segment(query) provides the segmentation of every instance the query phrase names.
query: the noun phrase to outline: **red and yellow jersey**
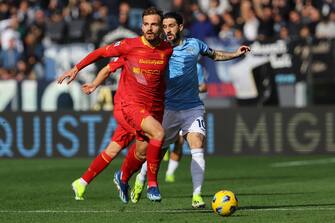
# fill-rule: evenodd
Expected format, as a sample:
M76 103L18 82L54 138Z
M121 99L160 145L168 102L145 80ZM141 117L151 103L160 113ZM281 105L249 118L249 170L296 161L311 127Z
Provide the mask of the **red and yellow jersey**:
M172 53L172 48L170 44L163 41L158 46L153 47L148 43L144 37L137 37L135 38L128 38L123 40L98 49L94 51L81 61L77 66L78 69L81 69L87 65L102 57L122 57L124 63L115 100L120 100L126 103L134 103L142 106L149 111L163 108L164 103L165 83L165 71L168 65L168 60Z

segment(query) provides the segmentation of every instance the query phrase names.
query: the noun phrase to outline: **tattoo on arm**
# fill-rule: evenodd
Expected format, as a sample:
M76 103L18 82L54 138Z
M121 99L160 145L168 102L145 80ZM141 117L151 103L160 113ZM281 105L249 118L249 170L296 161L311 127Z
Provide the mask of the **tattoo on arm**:
M216 51L215 49L212 59L213 59L217 61L223 61L233 59L239 56L239 55L236 54L236 52L232 52Z

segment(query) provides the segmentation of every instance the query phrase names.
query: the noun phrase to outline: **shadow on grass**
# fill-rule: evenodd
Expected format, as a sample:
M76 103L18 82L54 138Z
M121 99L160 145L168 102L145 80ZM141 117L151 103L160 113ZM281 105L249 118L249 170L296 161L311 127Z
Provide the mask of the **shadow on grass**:
M282 205L276 205L258 206L243 206L238 208L238 209L243 210L248 210L253 209L251 210L258 209L268 209L285 208L293 208L314 207L318 207L331 206L335 206L335 203L331 203L317 204L313 203L315 204L300 204Z
M298 195L309 194L313 194L317 192L313 192L311 191L309 192L280 192L264 193L238 193L237 196L273 196L290 195Z
M209 213L213 213L213 210L211 209L205 208L201 209L185 208L182 208L178 209L167 209L168 212L172 214L183 214L187 213L198 214Z
M213 177L209 177L204 180L207 182L225 181L228 180L263 180L276 180L293 179L293 178L295 179L298 177L296 176L241 176L239 177L219 177L221 178Z
M239 193L235 194L239 197L242 196L273 196L290 195L295 195L312 194L317 192L273 192L271 193ZM192 198L192 195L188 195L188 194L186 195L179 195L165 196L168 198ZM213 196L213 194L202 194L202 197L212 198Z

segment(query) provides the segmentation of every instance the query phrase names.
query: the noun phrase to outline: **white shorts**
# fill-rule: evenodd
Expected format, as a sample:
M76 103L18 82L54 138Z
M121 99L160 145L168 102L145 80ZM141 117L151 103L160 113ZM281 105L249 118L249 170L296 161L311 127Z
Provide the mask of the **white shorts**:
M199 106L194 108L179 111L167 110L164 111L163 123L163 127L165 131L165 139L163 147L164 148L168 146L176 141L179 135L179 131L181 131L183 136L190 132L194 132L199 133L206 136L206 128L204 119L204 115L205 111L204 106Z

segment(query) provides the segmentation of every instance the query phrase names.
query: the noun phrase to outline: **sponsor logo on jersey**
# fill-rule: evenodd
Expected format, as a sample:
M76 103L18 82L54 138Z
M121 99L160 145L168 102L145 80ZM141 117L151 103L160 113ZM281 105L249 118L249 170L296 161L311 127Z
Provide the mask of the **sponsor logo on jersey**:
M140 58L139 63L143 64L147 64L160 65L164 64L164 60L157 60L145 59L141 59Z

